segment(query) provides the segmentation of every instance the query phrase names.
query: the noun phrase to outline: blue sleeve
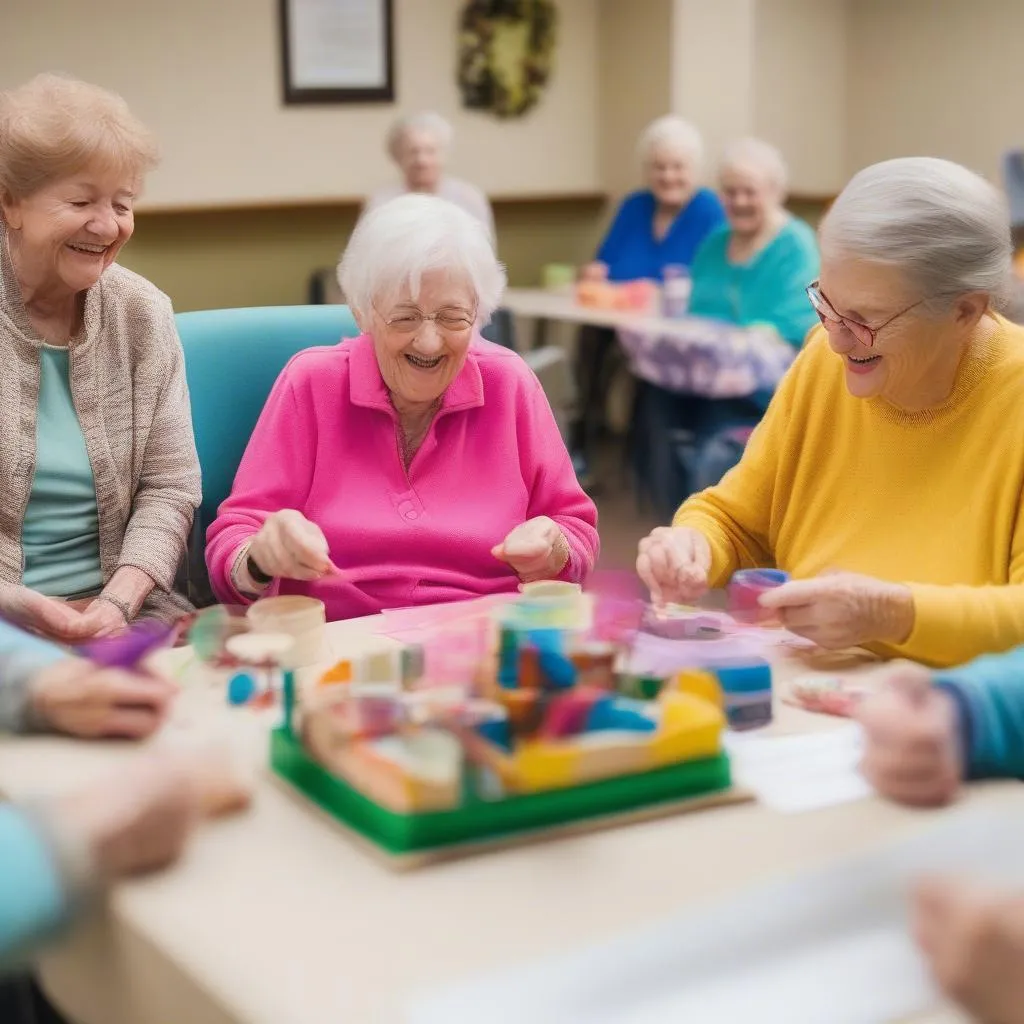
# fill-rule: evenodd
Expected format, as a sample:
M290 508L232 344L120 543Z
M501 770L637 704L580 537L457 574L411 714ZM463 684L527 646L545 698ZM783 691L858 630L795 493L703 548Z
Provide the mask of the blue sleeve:
M596 258L610 266L617 261L620 254L623 242L630 232L637 215L637 194L633 193L625 198L620 204L612 223L597 252Z
M34 636L0 619L0 733L25 731L31 724L28 709L28 690L30 682L36 672L67 657L68 653L58 646Z
M755 300L758 308L754 310L758 321L771 324L783 339L798 347L818 319L806 293L806 287L818 277L820 264L818 251L813 232L803 224L794 226L780 247L771 272L763 283L762 292Z
M35 946L64 924L69 914L70 906L53 852L43 832L29 815L11 805L1 805L0 810L0 972L32 954Z
M937 673L935 677L936 684L952 696L958 711L965 762L965 774L970 779L1001 777L1024 778L1024 646L1004 654L984 656L962 667Z

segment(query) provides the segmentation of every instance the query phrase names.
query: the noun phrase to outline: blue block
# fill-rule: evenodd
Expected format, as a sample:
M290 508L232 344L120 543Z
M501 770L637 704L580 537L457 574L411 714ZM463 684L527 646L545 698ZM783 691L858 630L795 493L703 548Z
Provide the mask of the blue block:
M568 689L575 685L577 678L577 668L570 659L559 653L549 652L540 652L538 656L538 667L552 689L561 690Z
M494 718L479 723L476 727L479 734L493 744L507 751L512 751L512 735L509 720L505 718Z
M619 697L609 696L597 701L591 708L586 721L586 731L622 731L655 732L656 722L645 713L645 702Z
M236 705L244 705L254 696L256 689L256 684L252 675L245 672L240 672L231 677L228 684L227 696L229 704Z

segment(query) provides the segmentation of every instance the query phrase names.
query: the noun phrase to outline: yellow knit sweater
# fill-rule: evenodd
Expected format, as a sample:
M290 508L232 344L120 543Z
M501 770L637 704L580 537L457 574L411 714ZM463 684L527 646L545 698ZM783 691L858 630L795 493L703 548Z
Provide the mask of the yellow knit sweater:
M740 462L718 485L684 502L673 523L697 528L709 539L713 555L711 586L722 586L738 568L775 565L802 579L831 570L857 572L912 586L916 624L905 644L874 646L878 653L904 656L938 666L956 665L984 652L1004 650L1024 642L1024 329L999 317L997 330L974 341L961 362L952 394L941 406L916 415L902 412L880 399L858 400L847 393L841 359L830 351L823 329L816 329L781 385Z

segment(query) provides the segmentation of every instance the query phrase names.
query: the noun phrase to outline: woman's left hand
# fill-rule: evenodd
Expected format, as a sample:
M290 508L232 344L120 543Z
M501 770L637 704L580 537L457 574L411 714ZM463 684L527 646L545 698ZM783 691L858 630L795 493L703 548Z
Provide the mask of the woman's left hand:
M826 648L841 649L871 642L902 643L909 637L914 625L913 595L909 587L851 573L834 573L807 580L792 581L762 595L761 606L777 612L784 627Z
M529 520L513 529L501 543L492 548L492 554L498 559L508 564L516 573L522 582L556 578L569 560L569 547L564 535L556 523L548 517L540 516Z
M107 600L93 599L83 610L81 621L85 639L92 639L105 637L113 635L125 629L127 624L123 614L114 604Z
M989 891L955 879L927 879L919 885L913 901L913 927L915 937L939 986L977 1020L992 1024L1023 1024L1024 1016L1024 900L1018 895Z

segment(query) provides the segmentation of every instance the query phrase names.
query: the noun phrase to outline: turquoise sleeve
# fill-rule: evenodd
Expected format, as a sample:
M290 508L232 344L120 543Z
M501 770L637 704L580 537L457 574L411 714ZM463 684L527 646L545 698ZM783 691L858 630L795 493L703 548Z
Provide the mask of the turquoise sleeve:
M57 645L36 637L0 619L0 733L24 731L32 726L28 702L29 685L33 676L41 669L68 657L68 653Z
M954 698L959 714L967 777L973 779L996 777L1024 778L1024 646L1004 654L984 656L962 667L937 673L935 683Z
M31 817L12 805L0 805L0 971L13 967L32 953L36 945L55 931L66 921L70 907L54 853L43 831Z
M768 267L756 295L751 297L751 311L756 318L773 325L782 338L798 347L818 319L806 293L806 287L818 277L820 266L819 254L813 233L802 224L794 222L785 240L786 244L778 248L770 272Z

